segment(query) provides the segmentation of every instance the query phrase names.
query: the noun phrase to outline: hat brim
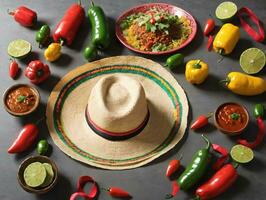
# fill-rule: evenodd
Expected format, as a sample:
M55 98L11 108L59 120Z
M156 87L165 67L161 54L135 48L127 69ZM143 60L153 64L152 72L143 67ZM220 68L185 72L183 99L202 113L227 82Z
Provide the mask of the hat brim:
M138 167L148 163L171 149L180 141L184 134L187 126L188 105L186 96L183 90L169 72L156 63L150 60L133 56L117 56L96 61L77 68L66 75L54 88L48 100L46 115L47 115L47 122L50 134L56 145L66 154L75 159L93 166L108 169L128 169ZM89 126L86 121L85 112L91 90L98 80L102 77L113 73L121 73L136 79L141 83L144 89L147 100L150 117L146 127L137 135L129 139L121 141L111 141L104 138L95 133Z

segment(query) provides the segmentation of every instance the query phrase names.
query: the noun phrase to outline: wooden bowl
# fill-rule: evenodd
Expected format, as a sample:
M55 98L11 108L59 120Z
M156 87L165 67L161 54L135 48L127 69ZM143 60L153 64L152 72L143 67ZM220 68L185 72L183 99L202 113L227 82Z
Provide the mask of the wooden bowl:
M47 193L48 192L53 189L57 182L58 178L58 169L56 165L52 160L45 156L32 156L23 161L19 167L18 172L17 178L20 185L24 190L30 193L41 194ZM51 164L52 167L54 172L54 178L52 182L52 183L45 187L39 188L34 188L30 187L25 183L23 173L24 175L24 171L29 164L33 163L34 162L47 163Z
M26 116L30 114L36 110L40 103L40 95L37 89L30 85L24 84L16 84L10 87L4 92L3 97L3 103L5 110L9 113L14 116L20 117L22 116ZM33 108L30 110L26 112L20 113L15 112L9 109L9 108L6 104L6 100L7 96L9 93L11 91L19 87L23 87L22 86L28 87L32 89L35 94L36 98L36 102Z
M249 114L246 108L243 106L237 103L233 102L228 102L221 104L216 110L214 114L214 118L215 126L223 133L230 136L238 135L242 133L245 130L248 125L249 121ZM246 115L246 122L240 129L234 130L228 130L221 126L218 121L217 119L220 109L228 105L234 105L239 106L244 112L245 117Z

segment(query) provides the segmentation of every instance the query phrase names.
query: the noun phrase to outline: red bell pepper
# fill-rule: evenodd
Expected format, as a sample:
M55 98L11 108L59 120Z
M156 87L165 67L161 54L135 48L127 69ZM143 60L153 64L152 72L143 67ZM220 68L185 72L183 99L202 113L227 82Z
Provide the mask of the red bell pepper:
M50 70L48 65L43 63L39 60L34 60L36 61L31 61L27 67L26 66L25 72L25 76L29 79L31 83L36 84L38 84L42 82L47 79L50 75Z
M204 28L204 32L203 32L205 36L209 35L210 31L211 33L215 27L215 21L212 19L208 19L206 23Z
M8 13L13 16L14 16L15 21L16 21L21 25L26 27L30 27L34 25L37 20L37 13L34 11L24 6L19 6L15 11L11 12Z
M232 164L226 164L209 179L206 183L199 187L196 191L196 198L194 199L203 200L207 200L212 199L216 197L226 191L236 180L238 176L237 172L235 168Z
M56 27L53 33L53 38L55 42L63 43L65 42L68 44L66 45L71 45L81 24L85 17L85 12L83 8L80 4L75 4L77 3L73 4L72 4L65 13L62 19Z
M34 142L37 138L39 131L37 125L33 124L28 124L23 127L23 128L20 132L18 136L14 142L13 143L8 150L8 153L12 154L17 153L18 153L22 152L26 150L33 145Z

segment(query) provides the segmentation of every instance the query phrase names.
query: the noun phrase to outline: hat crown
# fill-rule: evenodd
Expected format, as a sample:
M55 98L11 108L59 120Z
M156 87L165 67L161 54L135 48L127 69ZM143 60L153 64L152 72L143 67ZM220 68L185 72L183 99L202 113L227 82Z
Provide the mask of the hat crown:
M137 128L142 124L146 117L148 112L146 99L144 90L141 84L136 80L128 76L117 74L104 77L97 82L91 92L88 103L87 114L92 121L100 128L107 131L121 133L130 131Z

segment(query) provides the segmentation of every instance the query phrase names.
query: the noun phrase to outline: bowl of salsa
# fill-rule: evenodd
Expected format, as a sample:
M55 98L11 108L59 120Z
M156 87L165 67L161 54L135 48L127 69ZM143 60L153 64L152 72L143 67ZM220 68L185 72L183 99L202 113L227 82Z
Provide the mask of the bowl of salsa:
M37 108L40 102L40 95L37 89L36 89L32 86L24 84L17 84L8 88L5 92L3 96L3 104L7 112L15 116L23 116L28 115L35 111Z
M217 108L215 112L214 119L216 126L220 131L228 135L237 135L242 133L247 126L249 121L249 115L247 109L243 106L237 103L232 102L228 102L223 104L222 104Z

